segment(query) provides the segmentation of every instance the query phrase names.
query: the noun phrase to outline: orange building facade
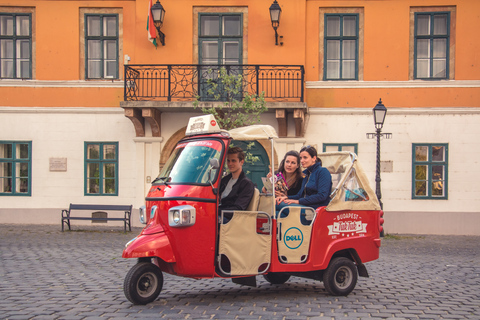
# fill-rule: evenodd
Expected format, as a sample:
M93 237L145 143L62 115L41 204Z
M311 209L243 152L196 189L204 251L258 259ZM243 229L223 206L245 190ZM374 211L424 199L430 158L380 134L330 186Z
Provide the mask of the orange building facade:
M476 186L476 178L480 173L478 164L480 124L480 43L476 30L480 25L480 2L465 0L418 1L406 0L370 1L278 0L281 12L276 39L269 11L273 1L243 0L161 0L166 15L158 30L165 35L164 46L158 36L156 47L146 37L150 0L0 0L0 221L6 223L58 223L61 210L71 203L132 204L137 209L143 204L145 195L176 142L182 138L189 117L202 113L191 104L198 96L202 105L214 104L206 93L206 79L212 78L218 65L225 65L230 72L244 75L244 90L251 93L265 92L268 109L262 116L262 122L274 126L280 135L274 156L259 146L259 152L267 155L260 165L267 168L271 160L278 161L286 151L308 144L316 146L319 151L346 150L356 152L375 186L376 142L365 134L375 132L372 110L380 98L388 110L383 130L391 134L391 139L381 139L381 189L386 221L385 230L390 233L480 234L475 225L480 222L480 192Z

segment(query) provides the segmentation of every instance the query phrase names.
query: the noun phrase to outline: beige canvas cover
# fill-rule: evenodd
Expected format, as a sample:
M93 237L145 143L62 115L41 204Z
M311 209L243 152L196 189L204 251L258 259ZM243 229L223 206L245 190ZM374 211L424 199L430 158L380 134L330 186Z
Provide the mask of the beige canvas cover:
M355 154L348 152L328 152L319 154L319 158L322 160L322 166L328 169L332 176L333 183L332 198L326 209L328 211L353 210L380 210L380 205L374 191L369 184L368 179Z
M259 267L265 264L270 264L271 238L271 234L257 234L257 229L256 225L259 212L255 211L234 211L233 217L227 224L220 224L219 255L224 255L229 259L231 266L231 270L230 275L254 275L259 274ZM263 213L261 217L268 217L267 213ZM267 270L266 266L263 270Z
M275 130L272 126L268 125L251 125L249 126L241 127L233 129L228 131L231 137L235 140L244 140L248 141L255 140L270 139L279 138Z
M306 261L309 252L311 233L311 227L313 223L314 210L312 208L294 207L288 207L289 213L287 217L277 217L278 224L281 224L281 239L277 240L278 250L278 254L281 261L285 263L302 263ZM285 238L290 234L301 237L301 245L296 242L293 246L289 245ZM310 225L303 225L300 218L301 210L304 209L311 220ZM295 230L292 232L289 230Z

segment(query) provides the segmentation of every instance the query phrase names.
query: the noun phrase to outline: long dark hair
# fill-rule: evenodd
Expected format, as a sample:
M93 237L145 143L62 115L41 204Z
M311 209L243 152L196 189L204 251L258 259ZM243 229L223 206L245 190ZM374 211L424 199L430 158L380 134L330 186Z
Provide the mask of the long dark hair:
M309 145L305 145L307 146L302 147L300 151L300 153L303 152L307 152L312 158L315 157L316 157L316 163L320 163L321 166L322 164L322 162L320 158L318 157L317 150L313 147Z
M290 188L294 186L296 183L298 179L298 177L301 177L302 175L302 171L300 167L300 156L298 152L294 150L289 150L285 155L282 161L280 162L277 173L281 173L285 176L285 162L287 157L290 156L294 156L297 160L297 168L294 173L296 178L295 180L295 184L293 186L289 186Z

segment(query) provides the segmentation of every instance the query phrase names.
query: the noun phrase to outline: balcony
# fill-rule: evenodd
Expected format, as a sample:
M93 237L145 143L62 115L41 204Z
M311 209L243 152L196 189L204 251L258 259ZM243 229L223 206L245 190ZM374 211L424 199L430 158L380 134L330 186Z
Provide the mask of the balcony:
M201 106L210 106L214 104L219 104L232 97L226 97L221 91L221 85L218 86L220 92L210 93L211 81L217 81L220 68L225 68L228 75L240 75L242 84L241 93L234 99L241 99L244 93L259 95L263 93L269 112L274 112L278 123L278 133L280 137L287 137L287 114L292 112L295 123L295 133L296 137L303 136L304 117L306 110L304 99L304 67L300 65L198 65L181 64L177 65L125 65L124 86L124 101L120 104L125 111L125 115L133 122L137 137L145 137L145 120L149 123L154 137L161 137L160 117L163 112L200 112L193 108L192 102L198 98ZM221 96L220 102L214 99L215 93Z
M209 87L208 79L215 81L219 68L225 68L229 75L242 75L242 88L244 92L258 95L263 92L266 101L279 102L304 102L304 66L292 65L125 65L125 72L124 101L192 101L199 97L201 101L209 101L213 100L207 93Z

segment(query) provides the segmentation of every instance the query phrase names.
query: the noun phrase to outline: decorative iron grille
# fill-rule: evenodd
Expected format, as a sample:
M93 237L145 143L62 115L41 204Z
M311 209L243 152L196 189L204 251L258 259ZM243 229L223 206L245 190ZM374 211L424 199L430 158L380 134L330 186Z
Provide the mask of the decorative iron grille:
M242 75L242 92L259 95L263 92L266 101L299 102L304 102L304 67L299 65L125 65L124 101L191 101L199 97L200 101L212 101L214 96L207 91L211 87L208 80L217 81L220 68L225 68L228 74ZM227 98L218 92L224 101Z

